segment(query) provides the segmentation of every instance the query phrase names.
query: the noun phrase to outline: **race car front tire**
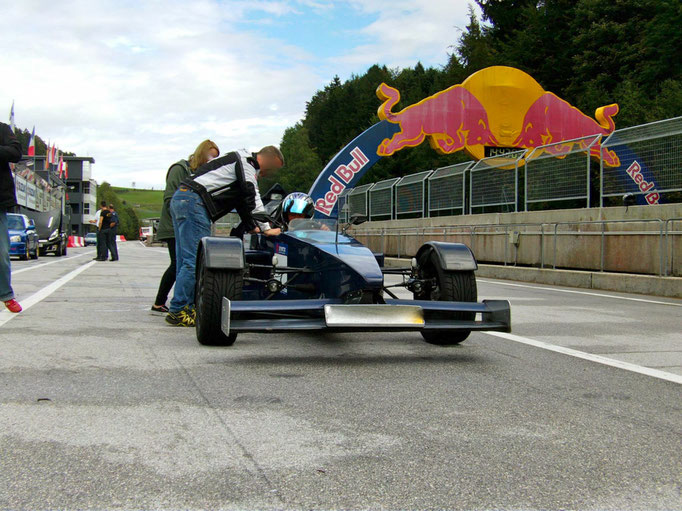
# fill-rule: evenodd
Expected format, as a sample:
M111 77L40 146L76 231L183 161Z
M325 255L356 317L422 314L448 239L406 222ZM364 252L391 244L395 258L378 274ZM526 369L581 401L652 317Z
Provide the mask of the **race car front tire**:
M423 260L419 261L420 271L423 277L436 278L437 288L421 295L415 295L415 299L446 301L477 302L477 289L474 271L450 271L444 270L436 253L432 252L424 254ZM431 344L444 346L459 344L468 338L471 332L470 330L422 330L422 335L425 341ZM446 313L449 319L472 321L476 318L474 312L458 312L456 313Z
M203 345L212 346L233 346L237 336L236 332L225 336L221 327L222 301L223 297L233 300L241 298L243 283L243 278L241 270L218 270L205 268L203 257L199 257L195 299L196 305L196 331L198 342Z

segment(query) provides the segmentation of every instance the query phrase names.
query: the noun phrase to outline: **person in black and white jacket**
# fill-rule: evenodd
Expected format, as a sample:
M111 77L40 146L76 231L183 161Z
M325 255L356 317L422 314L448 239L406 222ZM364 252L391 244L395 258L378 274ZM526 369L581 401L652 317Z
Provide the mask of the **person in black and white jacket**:
M211 234L211 224L234 209L239 215L247 231L252 233L261 232L267 235L279 235L281 230L272 228L269 224L256 222L251 215L253 211L262 210L263 206L256 180L284 166L284 159L279 149L273 146L266 146L257 153L242 151L230 152L199 167L194 175L183 180L171 200L170 209L175 232L177 267L175 289L166 320L170 324L176 326L194 326L196 314L194 306L196 256L200 239Z

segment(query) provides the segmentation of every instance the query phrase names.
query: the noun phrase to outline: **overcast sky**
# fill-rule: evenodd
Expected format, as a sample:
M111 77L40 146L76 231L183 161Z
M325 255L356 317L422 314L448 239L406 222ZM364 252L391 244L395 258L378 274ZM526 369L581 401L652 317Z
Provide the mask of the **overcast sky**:
M121 0L0 0L0 111L6 123L13 99L17 126L31 130L32 125L43 139L56 142L60 148L95 157L94 178L121 186L162 187L168 165L190 153L205 137L214 140L223 152L243 147L252 150L268 144L279 144L284 130L302 118L306 101L337 74L343 79L363 72L374 63L406 68L420 61L425 65L442 65L468 20L467 0L358 0L327 2L320 0L241 1Z

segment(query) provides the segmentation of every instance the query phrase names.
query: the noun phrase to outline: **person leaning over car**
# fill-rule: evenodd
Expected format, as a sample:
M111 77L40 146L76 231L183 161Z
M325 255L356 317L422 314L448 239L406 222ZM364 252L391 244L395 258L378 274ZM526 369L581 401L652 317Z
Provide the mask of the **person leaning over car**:
M164 201L156 236L157 240L166 242L171 262L161 279L155 301L151 308L152 311L165 313L169 312L166 302L171 289L176 280L176 243L173 223L170 213L170 203L173 195L183 179L190 177L199 167L218 157L220 153L218 146L208 138L199 144L192 155L187 159L182 159L175 163L168 169L166 177L166 186L163 197Z
M236 210L245 226L247 232L262 232L267 235L280 235L280 229L271 229L269 224L255 222L252 212L264 209L258 188L257 177L263 177L284 166L284 159L279 149L273 146L266 146L257 153L242 151L230 152L200 167L192 177L184 179L171 200L170 208L174 226L176 243L177 270L174 296L171 301L166 321L173 326L194 326L196 315L194 308L196 255L200 239L211 234L211 224L231 211Z
M8 210L16 205L15 185L9 163L16 163L21 159L22 153L21 144L8 124L0 123L0 299L11 312L16 313L21 312L22 308L15 298L11 283L11 266L9 253L10 249L7 214Z

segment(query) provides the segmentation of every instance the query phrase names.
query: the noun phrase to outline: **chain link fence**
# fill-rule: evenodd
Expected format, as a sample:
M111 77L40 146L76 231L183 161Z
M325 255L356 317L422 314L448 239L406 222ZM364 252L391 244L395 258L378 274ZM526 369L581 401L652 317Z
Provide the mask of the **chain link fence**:
M641 203L655 204L660 200L663 193L672 194L667 200L682 200L682 116L653 123L617 130L601 143L601 200L600 205L604 205L604 198L617 196L621 197L627 193L646 198ZM619 157L618 165L607 165L612 159L615 152Z
M362 214L372 221L472 213L525 211L579 206L582 200L586 207L596 206L598 194L601 207L606 199L612 198L613 205L623 205L622 196L629 193L640 197L640 204L664 202L682 202L682 116L662 121L618 130L605 138L599 134L544 145L531 150L521 149L481 159L417 173L345 190L338 198L340 219L346 221L351 214ZM596 161L591 161L595 154L601 155L598 171Z
M465 204L466 186L466 172L473 165L472 161L437 169L428 178L428 216L436 216L440 213L453 213L457 211L465 215L466 202Z
M351 190L347 195L348 205L348 216L355 214L366 216L368 215L368 193L376 184L372 183L359 186Z
M478 212L485 212L486 207L500 206L505 207L507 211L516 211L518 187L518 167L527 150L519 150L500 156L492 156L479 160L469 171L470 180L469 185L470 200L469 207L469 213Z
M426 188L425 184L428 177L432 174L431 170L405 176L395 185L396 189L396 218L400 218L400 215L417 214L425 217L425 202Z
M524 210L528 210L528 203L559 201L575 199L584 199L588 208L590 203L590 166L591 162L590 151L600 139L600 134L549 144L535 148L525 158L524 193Z
M393 178L376 183L369 193L369 220L391 220L394 216L394 187L402 178Z

